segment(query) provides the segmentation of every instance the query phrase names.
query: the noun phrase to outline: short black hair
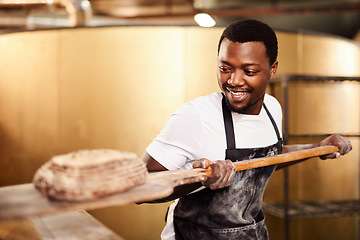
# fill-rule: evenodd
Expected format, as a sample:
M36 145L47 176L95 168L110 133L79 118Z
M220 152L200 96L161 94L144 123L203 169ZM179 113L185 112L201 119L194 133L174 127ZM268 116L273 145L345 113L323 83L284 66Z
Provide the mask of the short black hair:
M224 38L225 38L233 42L237 42L241 43L257 41L255 42L263 42L266 48L266 52L269 58L270 66L276 61L278 53L278 43L276 35L272 28L266 24L262 22L256 20L250 19L245 20L240 20L233 23L228 26L223 32L220 38L218 46L218 52L219 52L221 44Z

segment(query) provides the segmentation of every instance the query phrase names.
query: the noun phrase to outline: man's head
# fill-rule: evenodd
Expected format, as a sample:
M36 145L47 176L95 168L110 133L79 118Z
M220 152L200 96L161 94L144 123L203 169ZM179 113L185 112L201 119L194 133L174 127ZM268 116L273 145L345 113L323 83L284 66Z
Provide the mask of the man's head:
M247 19L249 20L241 20L233 23L228 26L223 32L220 38L218 46L218 52L222 42L225 38L233 42L245 43L246 42L263 42L266 48L266 52L269 58L269 62L271 66L276 60L278 53L278 44L276 35L272 28L266 24L256 20Z
M258 115L261 111L268 82L275 77L278 65L277 56L277 39L273 30L265 24L254 20L246 20L233 23L225 29L220 39L218 50L218 69L217 73L219 85L225 97L228 107L233 111L244 114Z

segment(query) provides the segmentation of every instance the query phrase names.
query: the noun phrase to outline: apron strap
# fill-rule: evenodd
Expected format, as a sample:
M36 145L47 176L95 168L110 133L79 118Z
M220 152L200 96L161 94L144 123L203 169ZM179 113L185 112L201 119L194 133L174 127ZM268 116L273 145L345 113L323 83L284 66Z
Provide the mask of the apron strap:
M233 121L232 117L231 112L228 107L226 103L225 97L223 96L222 102L222 106L223 116L225 128L226 137L227 145L227 149L235 149L235 139L234 132Z
M279 141L282 140L280 136L280 134L276 123L269 111L266 106L264 102L263 104L265 111L266 109L267 114L269 117L276 132L277 137Z
M236 148L234 131L232 115L226 103L226 100L223 94L222 105L223 117L224 121L226 137L227 145L227 149L234 149ZM272 124L277 136L277 138L280 142L282 140L276 123L271 114L264 103L263 102L263 106Z

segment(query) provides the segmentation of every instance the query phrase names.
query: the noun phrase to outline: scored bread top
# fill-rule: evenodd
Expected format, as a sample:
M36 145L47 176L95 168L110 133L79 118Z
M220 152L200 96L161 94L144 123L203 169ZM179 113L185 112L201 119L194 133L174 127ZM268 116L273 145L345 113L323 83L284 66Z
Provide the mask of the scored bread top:
M101 150L81 150L66 154L55 156L51 159L52 162L60 166L69 167L83 167L98 166L101 164L108 163L112 161L123 161L127 162L128 161L139 160L136 154L134 153L116 150L108 149L103 149Z

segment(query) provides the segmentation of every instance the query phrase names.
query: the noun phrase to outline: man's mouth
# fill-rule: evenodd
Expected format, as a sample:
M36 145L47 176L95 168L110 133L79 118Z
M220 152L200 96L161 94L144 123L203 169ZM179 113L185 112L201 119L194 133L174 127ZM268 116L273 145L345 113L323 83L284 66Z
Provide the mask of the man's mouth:
M229 90L230 93L236 96L244 95L248 92L238 92Z
M239 90L237 91L233 89L231 89L227 87L226 89L230 94L233 101L237 101L237 102L245 100L249 95L250 93L250 91L246 90Z

